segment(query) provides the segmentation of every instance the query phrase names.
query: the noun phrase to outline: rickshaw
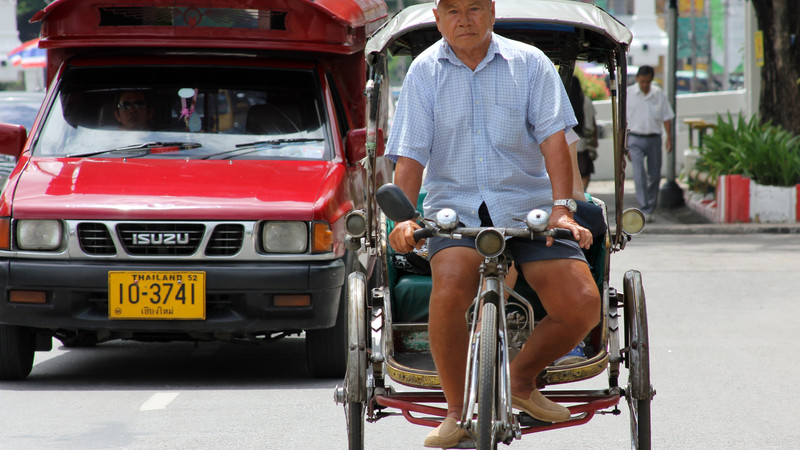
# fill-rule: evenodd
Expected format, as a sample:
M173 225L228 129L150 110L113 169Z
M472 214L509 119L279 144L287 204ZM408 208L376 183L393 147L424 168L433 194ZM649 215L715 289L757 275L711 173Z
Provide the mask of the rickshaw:
M381 102L388 91L387 54L416 56L440 38L432 11L433 3L415 5L402 10L370 37L365 53L371 72L364 91L368 97L367 156L362 162L367 172L367 193L373 196L365 209L351 212L346 220L348 246L362 255L363 270L351 273L347 279L348 359L344 383L335 389L334 400L345 407L349 449L364 448L364 424L399 414L412 423L436 428L446 415L445 401L427 343L427 306L431 285L430 276L394 262L405 259L387 246L387 237L395 221L419 218L424 225L419 237L435 235L451 237L476 236L476 248L484 257L481 286L467 319L472 331L465 389L465 405L460 424L476 441L467 448L496 448L499 443L508 444L526 434L584 424L600 413L621 414L618 405L624 400L629 406L632 448L650 448L650 403L656 393L650 383L649 346L645 299L641 273L630 269L624 274L621 291L611 286L610 259L644 228L644 215L634 208L623 211L626 138L626 52L632 38L630 31L610 15L595 5L563 0L506 0L496 3L495 33L539 47L552 60L567 88L572 81L577 60L605 64L610 82L615 190L613 222L609 220L609 207L598 198L586 198L601 208L607 232L585 253L602 298L600 322L584 341L585 359L547 367L540 377L547 386L542 392L547 398L568 405L571 415L567 422L547 423L513 411L509 405L508 364L546 312L539 305L534 291L522 281L511 287L504 284L503 236L553 235L559 230L546 230L547 212L533 210L518 229L459 229L450 211L441 211L434 217L421 219L422 192L416 207L391 185L378 186L371 173L382 155ZM551 386L586 380L607 371L608 388L596 390L555 390ZM399 392L390 385L392 381L415 389ZM627 383L620 384L623 366L627 371Z

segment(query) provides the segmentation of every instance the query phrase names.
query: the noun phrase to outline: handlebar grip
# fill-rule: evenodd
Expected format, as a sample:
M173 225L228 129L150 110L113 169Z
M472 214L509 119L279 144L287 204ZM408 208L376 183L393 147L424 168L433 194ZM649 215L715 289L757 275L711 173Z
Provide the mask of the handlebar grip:
M567 229L558 228L554 228L553 231L553 237L559 239L575 240L572 231L571 231Z
M423 228L415 230L413 236L415 241L420 241L420 240L429 238L435 236L435 230L432 228Z

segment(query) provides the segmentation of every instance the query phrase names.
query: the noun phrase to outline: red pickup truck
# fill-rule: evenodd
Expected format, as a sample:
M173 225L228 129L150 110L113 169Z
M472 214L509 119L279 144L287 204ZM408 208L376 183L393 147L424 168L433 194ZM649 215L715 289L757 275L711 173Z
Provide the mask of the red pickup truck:
M367 198L362 161L365 154L365 86L367 71L363 53L366 37L386 20L386 5L380 0L208 0L201 3L177 0L55 0L33 18L43 24L40 46L48 51L48 94L29 134L22 126L0 124L0 152L19 159L0 197L0 379L24 379L31 371L34 352L50 350L54 335L67 347L90 345L117 338L150 341L190 340L263 341L305 332L309 367L315 377L342 376L346 360L345 278L361 263L345 245L344 215L363 206Z

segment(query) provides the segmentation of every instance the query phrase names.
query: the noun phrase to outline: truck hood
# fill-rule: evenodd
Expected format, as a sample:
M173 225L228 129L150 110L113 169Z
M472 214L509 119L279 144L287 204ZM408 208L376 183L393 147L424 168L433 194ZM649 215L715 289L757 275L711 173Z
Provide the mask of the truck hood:
M256 220L263 219L296 220L330 219L321 216L330 205L325 204L334 193L326 193L324 198L319 198L324 186L340 186L344 170L341 164L328 161L274 161L242 160L238 161L86 159L62 158L32 158L21 172L13 196L13 217L18 218L99 219L116 220Z

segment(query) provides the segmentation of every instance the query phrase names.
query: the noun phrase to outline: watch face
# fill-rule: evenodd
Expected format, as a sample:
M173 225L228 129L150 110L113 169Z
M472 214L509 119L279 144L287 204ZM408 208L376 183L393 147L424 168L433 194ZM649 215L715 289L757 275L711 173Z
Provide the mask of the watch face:
M571 212L575 212L577 209L577 202L573 199L558 199L560 200L555 200L553 203L554 206L564 206L568 208Z

